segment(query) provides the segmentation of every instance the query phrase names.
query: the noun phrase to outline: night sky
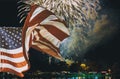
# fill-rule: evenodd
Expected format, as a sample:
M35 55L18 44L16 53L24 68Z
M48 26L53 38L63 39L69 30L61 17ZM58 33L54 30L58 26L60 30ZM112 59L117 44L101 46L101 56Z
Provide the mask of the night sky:
M96 61L105 61L109 63L120 62L120 54L119 56L120 50L120 28L109 40L107 38L107 42L101 43L99 43L99 45L93 47L95 48L91 48L85 55L85 58L88 59L90 59ZM12 0L0 0L0 25L2 28L3 26L10 27L22 27L23 24L19 24L19 19L17 17L17 6L16 2L18 1ZM106 7L105 8L113 9L117 9L118 12L120 12L120 1L118 0L104 0L104 5L102 5ZM31 61L37 61L36 56L37 55L38 57L37 52L35 56L35 52L33 55L33 50L31 50L32 53L31 54L33 57L32 56L33 60ZM120 18L118 18L119 19L120 21Z
M118 19L116 20L118 21L117 24L118 24L117 29L118 29L113 36L111 34L111 38L109 38L105 41L107 42L100 43L103 41L100 42L98 46L94 46L94 48L91 48L86 55L86 58L98 61L102 62L101 61L105 62L104 61L108 63L111 63L120 62L120 54L119 56L120 52L120 24L118 20L120 20L120 16L119 18L120 14L120 1L116 0L103 0L103 5L105 8L115 10L114 12L115 12Z
M0 14L0 25L3 26L19 26L18 23L19 23L17 17L17 7L16 9L17 5L16 2L18 1L12 0L1 0L0 3L0 11L1 9Z

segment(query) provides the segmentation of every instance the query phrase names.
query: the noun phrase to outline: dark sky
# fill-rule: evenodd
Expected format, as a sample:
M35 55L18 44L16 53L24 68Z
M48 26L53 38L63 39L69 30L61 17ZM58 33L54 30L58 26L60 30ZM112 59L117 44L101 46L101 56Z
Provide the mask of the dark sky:
M97 46L96 46L88 51L85 56L86 58L87 59L88 59L99 62L104 62L109 64L113 64L117 62L120 62L120 23L118 23L118 31L114 34L115 35L111 37L113 38L108 39L106 42L102 43L101 43ZM115 13L118 14L119 14L118 17L119 22L120 20L120 16L119 18L120 15L120 1L118 0L101 0L104 2L103 5L104 7L108 9L117 10L119 13Z
M0 25L3 26L9 27L10 26L20 26L18 24L19 22L17 18L17 6L16 2L18 1L14 0L0 0L0 11L1 9L0 14Z
M113 38L106 43L98 46L98 47L95 48L90 50L89 52L92 52L87 54L89 58L96 60L105 60L110 62L110 61L114 62L115 61L119 61L120 59L120 54L119 56L120 50L120 32L118 32ZM0 14L0 24L1 28L2 26L11 27L9 26L13 27L11 26L16 27L21 26L19 23L19 21L17 17L17 6L16 2L18 1L14 0L0 0L0 11L1 9ZM105 2L104 6L105 5L107 5L106 7L110 8L119 9L120 9L120 1L118 0L104 0Z
M103 61L104 63L104 61L109 63L120 62L120 54L119 56L120 52L120 23L118 23L118 30L113 37L107 40L107 42L103 43L88 51L88 53L86 55L87 58L98 61ZM118 20L120 20L120 19L119 15L120 17L120 1L118 0L101 0L104 2L103 5L105 7L108 9L110 9L117 10L119 13L118 12L119 16L118 14Z
M114 37L108 40L108 41L93 48L88 51L85 56L86 58L91 60L94 61L99 61L97 62L101 61L99 62L111 63L111 64L116 62L120 62L120 32L118 33L114 36L112 36Z

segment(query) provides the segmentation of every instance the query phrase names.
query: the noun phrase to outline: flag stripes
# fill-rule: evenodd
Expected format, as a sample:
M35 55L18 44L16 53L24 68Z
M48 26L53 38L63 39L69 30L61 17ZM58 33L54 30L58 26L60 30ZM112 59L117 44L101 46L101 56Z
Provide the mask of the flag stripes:
M0 60L5 63L9 63L13 65L14 67L18 67L18 68L22 67L26 65L26 62L25 61L21 62L14 62L9 60L3 59ZM16 60L18 60L17 58ZM4 57L4 56L3 55L3 57Z
M2 63L1 62L2 66L0 64L0 72L8 72L12 73L21 77L25 77L24 76L22 72L26 72L24 71L28 70L28 65L26 65L22 67L19 68L7 63ZM4 68L3 69L3 67L4 67Z
M24 28L26 28L26 30L32 30L31 36L32 40L31 48L32 47L38 49L38 50L48 54L49 55L53 56L54 57L62 60L62 58L59 52L60 52L59 49L60 43L61 43L63 39L67 38L69 36L69 32L67 28L66 29L66 25L65 22L61 20L57 17L51 12L47 10L42 7L38 6L37 8L35 4L34 6L32 6L30 13L29 13L27 18L26 19L25 23ZM27 40L31 38L29 37L30 38L25 38L28 36L26 35L24 40ZM27 48L23 49L26 50L26 49ZM28 46L27 44L26 46Z
M25 76L23 74L23 72L28 70L29 69L28 62L26 59L26 57L24 56L22 44L22 34L21 36L22 32L22 28L20 27L0 27L0 72L10 72L21 77Z
M27 43L30 39L31 37L32 42L31 46L29 46L37 49L38 49L38 50L43 52L54 57L62 60L62 58L60 54L58 53L60 52L59 49L60 44L62 41L63 40L69 36L69 32L64 21L61 20L57 17L51 12L50 11L45 9L45 8L35 5L34 4L31 8L31 10L28 15L25 22L23 29L24 30L23 33L23 46L28 46L26 42L27 40ZM27 32L29 30L33 31L31 32L33 33L28 33L30 35L27 35ZM27 52L26 50L30 47L25 47L24 47L24 51ZM25 38L28 37L30 38Z
M58 39L61 41L66 37L68 37L68 34L67 34L62 31L60 31L62 30L52 25L43 25L46 30L53 35ZM52 28L51 29L51 27L52 27ZM64 30L65 30L65 29L64 28ZM44 33L44 35L45 35L45 34Z
M60 44L60 40L57 38L52 34L45 28L43 26L40 26L39 30L37 30L38 31L37 33L38 33L39 37L40 38L39 41L45 41L45 43L50 43L51 45L58 48ZM36 30L36 29L35 30ZM34 41L34 40L33 41Z
M23 56L23 52L21 52L17 54L11 54L3 52L2 51L0 55L6 56L14 58L18 58Z
M24 24L23 29L22 27L22 34L19 35L21 36L16 36L20 33L21 33L18 28L12 28L8 29L4 28L4 30L0 28L0 33L3 33L1 34L0 35L0 40L2 40L2 42L0 42L1 46L0 44L0 72L10 72L15 74L21 77L24 77L23 72L28 70L30 67L28 52L30 47L32 47L36 49L54 57L60 60L64 60L61 56L59 52L59 47L62 41L63 40L69 36L69 32L64 21L59 19L58 17L57 17L51 12L42 7L36 5L32 5L31 8L30 12L29 12ZM9 33L6 33L7 32ZM7 47L9 48L6 48Z
M28 70L28 64L24 57L23 52L21 51L23 51L21 47L17 49L12 50L14 49L10 50L9 50L2 48L1 47L0 54L0 72L10 72L15 74L21 77L23 77L22 71L23 72L27 70Z

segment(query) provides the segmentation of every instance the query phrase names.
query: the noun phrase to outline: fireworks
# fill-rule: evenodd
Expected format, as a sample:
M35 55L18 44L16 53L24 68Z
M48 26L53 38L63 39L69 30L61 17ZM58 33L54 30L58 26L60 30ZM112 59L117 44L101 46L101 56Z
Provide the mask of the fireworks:
M68 27L75 27L80 26L78 27L82 26L87 27L85 26L90 26L89 22L87 21L91 19L93 20L96 19L98 14L97 15L97 10L99 10L100 9L99 0L22 0L19 2L23 2L25 6L19 8L19 10L20 8L19 13L20 11L19 16L21 12L21 17L23 17L22 13L23 13L30 10L30 6L28 5L33 5L36 4L48 9L49 10L56 14L58 17L66 21ZM27 5L25 5L26 3Z
M63 41L63 43L61 45L60 49L62 49L61 52L62 56L66 58L72 59L79 56L83 56L81 55L85 52L81 51L84 50L90 45L88 43L90 42L89 37L88 38L89 32L93 29L95 22L95 21L98 17L98 11L101 9L99 0L22 0L17 3L23 2L25 4L18 6L19 11L18 16L20 16L21 20L19 21L23 22L27 14L30 10L30 6L36 4L45 8L51 11L58 17L64 20L65 20L66 23L68 28L69 28L71 34L70 37Z

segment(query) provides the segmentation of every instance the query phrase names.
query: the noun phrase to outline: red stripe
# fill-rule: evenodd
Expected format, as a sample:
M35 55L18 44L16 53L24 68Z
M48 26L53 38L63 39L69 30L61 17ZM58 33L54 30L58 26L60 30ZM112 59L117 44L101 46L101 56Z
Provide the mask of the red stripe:
M6 63L18 68L19 68L24 66L28 63L25 61L19 63L15 63L8 60L1 59L2 64L3 63Z
M32 26L38 23L40 23L46 18L51 15L53 15L53 13L47 10L45 10L43 11L36 16L29 22L27 26ZM30 19L29 18L29 20L30 20Z
M29 26L28 26L30 18L32 15L32 14L34 11L38 6L37 5L33 5L32 7L31 5L31 11L29 12L24 24L23 28L22 29L22 40L23 52L25 53L23 53L27 62L29 66L30 69L30 63L26 55L25 46L25 40L26 32Z
M28 27L27 25L30 18L30 14L29 13L25 21L24 25L22 29L22 42L23 52L25 59L27 62L29 66L30 69L30 63L26 55L25 46L25 41L26 31Z
M14 74L20 77L24 77L23 73L20 73L13 70L9 68L3 68L2 71L0 71L1 72L9 72ZM26 69L25 71L27 71Z
M30 18L32 15L34 11L37 7L35 6L36 7L33 6L32 10L31 10L26 19L24 26L22 30L22 34L23 38L22 36L23 41L22 39L23 45L23 51L26 53L25 48L25 38L26 34L25 36L26 32L26 31L28 28L29 27L33 26L35 24L39 23L49 16L50 14L54 14L53 13L47 10L45 10L40 13L35 17L34 18L31 22L29 22ZM27 56L24 54L26 58L27 60Z
M1 55L4 55L12 58L16 58L23 57L23 52L16 54L9 54L4 52L0 52Z
M48 40L43 37L39 32L41 30L35 29L36 30L39 37L40 37L39 40L43 41L48 44L55 48L55 49L59 51L59 49L55 46ZM33 39L33 42L37 42L36 39ZM50 48L51 48L51 47L50 46Z
M43 26L53 35L61 41L67 37L70 36L59 29L52 25L46 25L48 24L44 25L41 26Z
M46 44L42 42L38 41L34 41L34 42L39 44L39 43L44 45L45 46L46 46L51 49L55 52L58 52L59 54L59 49L55 47L54 47L50 44L48 43ZM44 42L45 42L45 41L44 40ZM53 48L54 48L54 49L53 50Z

